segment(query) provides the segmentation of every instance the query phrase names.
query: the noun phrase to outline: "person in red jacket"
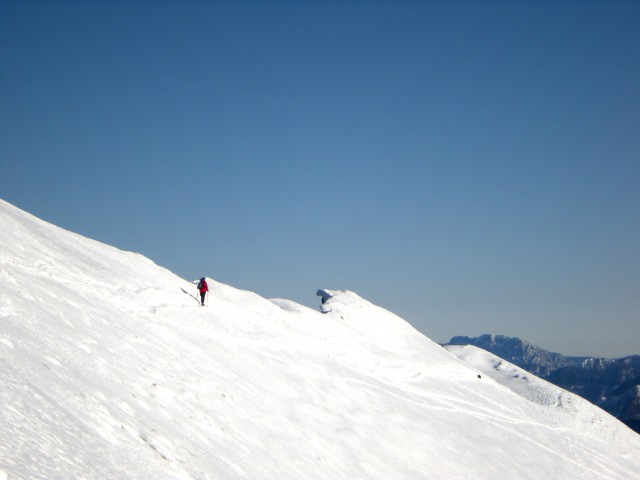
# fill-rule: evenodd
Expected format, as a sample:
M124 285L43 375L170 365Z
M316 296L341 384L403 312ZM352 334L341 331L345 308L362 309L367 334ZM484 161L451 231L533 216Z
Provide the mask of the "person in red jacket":
M201 301L201 305L204 306L205 297L207 292L208 292L208 286L204 276L202 277L199 282L197 286L198 289L200 293Z

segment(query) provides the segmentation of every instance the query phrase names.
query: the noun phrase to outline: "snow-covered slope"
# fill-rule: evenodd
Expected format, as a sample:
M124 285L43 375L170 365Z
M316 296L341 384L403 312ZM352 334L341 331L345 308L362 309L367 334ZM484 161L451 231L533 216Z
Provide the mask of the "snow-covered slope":
M457 357L490 377L525 399L543 406L555 407L547 411L554 417L554 412L559 411L570 420L575 420L577 428L581 422L580 416L585 414L591 416L591 420L585 423L583 430L592 430L592 434L604 437L608 432L599 430L599 425L608 423L609 415L601 409L592 408L592 404L583 398L559 387L491 353L473 345L460 346L448 344L445 348ZM553 417L551 421L557 421Z
M121 251L52 226L0 200L0 479L68 479L72 478L201 479L625 479L640 478L640 437L616 420L590 404L539 404L520 396L443 349L396 316L347 291L324 291L326 315L284 299L271 300L208 279L211 291L207 308L199 307L193 285L138 254Z
M457 345L473 345L489 352L549 382L584 398L608 412L640 434L640 354L619 358L569 357L542 349L521 339L499 335L484 334L478 337L458 336L451 339L445 347Z

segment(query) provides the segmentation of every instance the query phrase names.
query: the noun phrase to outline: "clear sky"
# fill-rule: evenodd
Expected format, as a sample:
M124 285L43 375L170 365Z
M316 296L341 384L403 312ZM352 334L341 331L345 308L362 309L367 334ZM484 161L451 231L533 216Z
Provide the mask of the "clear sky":
M189 280L203 275L269 297L285 297L316 308L318 288L349 289L405 318L436 342L455 335L502 334L521 337L544 348L566 354L613 356L640 354L640 2L636 1L272 1L72 1L0 1L0 197L56 225L124 249L138 251Z

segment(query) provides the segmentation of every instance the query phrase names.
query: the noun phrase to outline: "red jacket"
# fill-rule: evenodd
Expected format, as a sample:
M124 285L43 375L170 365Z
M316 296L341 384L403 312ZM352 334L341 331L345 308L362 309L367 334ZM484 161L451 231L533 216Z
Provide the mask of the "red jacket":
M199 284L200 286L199 291L203 293L208 291L208 286L206 280L201 280Z

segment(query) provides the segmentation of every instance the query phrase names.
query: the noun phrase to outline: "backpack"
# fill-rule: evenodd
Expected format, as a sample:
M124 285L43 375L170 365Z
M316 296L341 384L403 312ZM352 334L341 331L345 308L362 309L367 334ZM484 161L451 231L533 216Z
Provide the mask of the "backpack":
M199 290L201 290L203 287L203 283L201 279L198 283L197 288Z

